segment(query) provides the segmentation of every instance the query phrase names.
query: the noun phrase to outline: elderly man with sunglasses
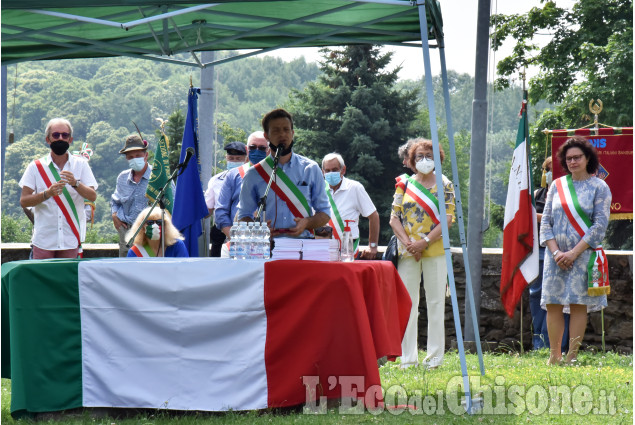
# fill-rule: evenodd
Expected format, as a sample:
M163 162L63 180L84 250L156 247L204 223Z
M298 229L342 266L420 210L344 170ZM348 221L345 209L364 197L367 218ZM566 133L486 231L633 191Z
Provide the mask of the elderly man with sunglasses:
M86 227L84 199L94 202L97 196L96 191L98 185L86 159L69 154L68 149L73 140L73 130L69 120L56 118L49 121L45 130L45 139L51 150L48 155L29 164L19 183L22 188L20 203L22 207L33 207L34 225L32 240L34 259L61 258L76 258L81 251L81 241L85 239Z
M214 213L215 223L225 235L228 242L230 230L238 210L239 198L243 180L245 174L250 167L265 159L270 152L267 141L265 138L263 131L257 131L249 135L247 143L248 157L249 161L237 168L230 170L224 182L220 192L217 205Z

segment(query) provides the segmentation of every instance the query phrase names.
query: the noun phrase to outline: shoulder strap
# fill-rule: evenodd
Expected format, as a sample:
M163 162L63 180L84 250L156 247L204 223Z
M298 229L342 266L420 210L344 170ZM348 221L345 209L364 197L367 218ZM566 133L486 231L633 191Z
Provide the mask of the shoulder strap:
M64 187L62 191L62 196L58 196L52 197L62 212L78 242L78 246L81 246L80 230L80 224L78 214L72 198L66 187ZM35 161L36 167L46 186L50 188L55 180L55 183L61 179L52 161L50 162L48 167L45 167L39 159Z
M431 218L434 224L439 225L440 221L439 203L436 197L420 183L411 177L407 180L412 184L406 189L406 193L420 206L426 211Z

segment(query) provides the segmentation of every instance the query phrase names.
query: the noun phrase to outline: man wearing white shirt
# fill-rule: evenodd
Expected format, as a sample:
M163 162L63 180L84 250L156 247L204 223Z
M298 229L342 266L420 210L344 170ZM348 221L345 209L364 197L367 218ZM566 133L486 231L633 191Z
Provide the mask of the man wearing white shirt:
M86 231L86 220L84 206L84 199L94 202L97 196L96 189L98 185L86 159L68 154L68 149L73 140L72 134L73 130L69 120L54 118L46 125L45 139L51 150L50 154L29 164L19 184L22 188L20 203L22 207L33 207L34 219L34 230L32 238L34 259L58 258L76 258Z
M361 252L361 258L368 259L376 259L379 230L379 216L373 203L362 184L358 182L345 177L346 167L342 155L335 153L330 153L322 159L322 170L328 185L327 190L331 207L331 219L328 226L333 227L333 236L341 240L345 220L355 220L349 224L356 249L359 239L359 229L358 224L360 215L369 218L369 247Z

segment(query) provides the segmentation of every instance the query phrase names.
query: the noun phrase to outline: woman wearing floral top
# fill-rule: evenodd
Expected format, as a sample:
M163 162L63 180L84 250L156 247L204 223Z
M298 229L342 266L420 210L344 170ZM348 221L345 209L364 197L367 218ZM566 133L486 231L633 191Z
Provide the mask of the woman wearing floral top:
M540 235L541 245L548 248L544 258L543 285L541 300L541 307L547 311L547 325L550 343L550 356L548 364L558 364L562 362L561 342L565 326L563 313L570 313L569 328L569 349L565 362L570 363L575 361L587 326L587 312L597 311L607 306L606 295L589 295L588 274L589 260L593 252L601 246L608 225L612 195L607 184L595 175L599 165L599 160L595 149L584 137L574 136L566 141L557 152L556 156L567 175L556 180L550 186L541 220ZM576 215L584 214L588 220L588 227L582 237L580 233L583 229L578 225L572 213L572 208L576 210Z
M444 317L445 313L445 291L447 279L447 269L442 240L442 228L437 195L436 177L434 171L433 150L432 141L419 138L414 141L408 152L409 166L418 173L397 184L392 207L390 224L398 240L398 251L399 255L398 272L410 295L412 302L412 309L402 344L402 368L418 364L417 346L418 326L418 315L420 292L420 279L423 272L428 319L427 355L424 361L430 369L435 368L442 364L445 345ZM449 227L454 221L455 206L453 184L442 174L445 195L446 219ZM439 147L442 163L444 158L443 148Z

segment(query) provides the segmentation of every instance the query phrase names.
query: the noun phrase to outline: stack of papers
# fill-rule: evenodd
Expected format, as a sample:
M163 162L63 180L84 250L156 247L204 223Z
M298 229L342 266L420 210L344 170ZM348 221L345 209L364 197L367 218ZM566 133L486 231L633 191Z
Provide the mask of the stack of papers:
M306 260L323 261L338 261L339 257L338 249L336 247L335 253L336 257L332 260L331 245L331 241L335 241L335 246L338 246L337 240L333 239L311 239L303 241L302 253L303 253L302 259Z
M290 259L297 260L301 259L302 253L303 239L287 238L274 238L274 247L271 258L273 260Z
M325 261L339 261L339 241L336 239L305 239L283 238L275 238L275 245L273 250L271 260L287 259L302 260Z

